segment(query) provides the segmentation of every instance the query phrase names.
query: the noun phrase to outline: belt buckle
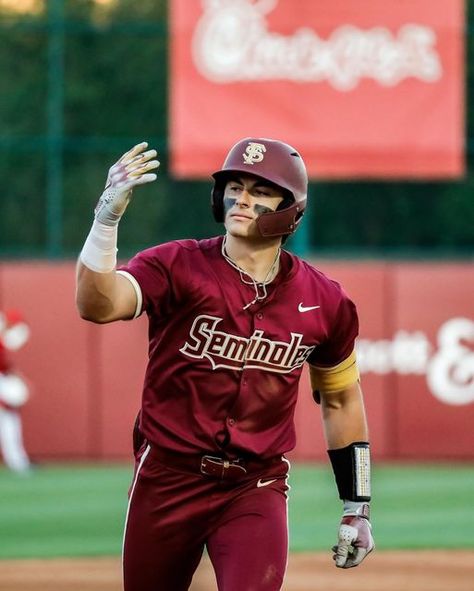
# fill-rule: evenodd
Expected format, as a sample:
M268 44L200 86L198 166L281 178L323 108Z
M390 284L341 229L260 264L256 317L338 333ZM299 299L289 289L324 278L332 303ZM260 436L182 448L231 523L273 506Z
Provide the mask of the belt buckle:
M232 461L219 457L209 455L205 455L201 457L200 472L205 475L221 479L227 478L233 480L237 479L247 473L247 471L244 466L240 465L239 461L234 460Z
M205 475L210 476L218 477L222 477L222 475L224 460L219 457L208 455L204 455L201 459L200 468L200 472Z

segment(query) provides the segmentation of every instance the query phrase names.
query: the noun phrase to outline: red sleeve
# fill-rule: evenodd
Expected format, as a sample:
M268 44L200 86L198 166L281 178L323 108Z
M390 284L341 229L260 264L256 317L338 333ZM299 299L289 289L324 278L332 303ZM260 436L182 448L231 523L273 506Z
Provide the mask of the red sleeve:
M162 315L168 313L179 298L179 289L180 279L186 272L185 263L180 256L181 249L178 243L171 242L142 251L133 257L126 265L120 266L119 270L128 272L136 279L141 289L143 300L142 307L149 315L153 313Z
M339 304L335 310L327 340L320 344L315 350L308 360L309 364L328 367L332 367L338 364L347 358L354 351L355 341L358 334L359 326L358 318L356 306L340 287L340 294Z

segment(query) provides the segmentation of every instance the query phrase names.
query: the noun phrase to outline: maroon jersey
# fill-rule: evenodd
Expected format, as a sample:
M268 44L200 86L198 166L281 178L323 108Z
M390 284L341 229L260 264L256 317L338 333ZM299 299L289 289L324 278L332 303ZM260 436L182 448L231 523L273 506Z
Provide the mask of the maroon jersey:
M122 269L135 277L142 291L142 308L149 317L149 362L146 372L142 402L141 429L151 443L170 450L195 453L224 449L230 457L252 453L264 458L290 451L295 445L294 413L300 376L304 362L325 366L337 365L352 353L358 329L356 308L339 285L299 258L285 251L281 253L279 274L267 287L268 294L265 299L244 309L255 297L254 287L243 282L239 273L222 256L222 236L202 241L188 240L171 242L148 249L138 254Z

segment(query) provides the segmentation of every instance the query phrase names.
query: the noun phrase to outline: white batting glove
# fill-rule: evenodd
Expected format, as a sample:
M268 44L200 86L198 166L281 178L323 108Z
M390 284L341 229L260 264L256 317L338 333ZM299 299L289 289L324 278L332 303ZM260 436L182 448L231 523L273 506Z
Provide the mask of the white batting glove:
M95 209L95 219L108 226L116 226L120 220L130 200L133 187L155 181L158 175L149 172L158 168L160 164L156 159L157 154L156 150L145 151L148 146L148 142L142 142L124 154L109 170L105 189L99 200Z
M332 548L336 567L341 568L349 568L358 566L367 555L373 550L375 546L371 530L371 525L369 519L369 505L366 503L347 501L344 504L344 514L341 521L338 534L338 543Z

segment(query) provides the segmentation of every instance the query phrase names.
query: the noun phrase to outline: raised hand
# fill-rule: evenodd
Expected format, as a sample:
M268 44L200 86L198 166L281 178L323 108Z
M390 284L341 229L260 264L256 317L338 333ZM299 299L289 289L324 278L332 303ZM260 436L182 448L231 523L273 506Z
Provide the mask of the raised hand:
M95 208L95 217L98 221L110 226L117 225L131 199L132 189L136 186L152 182L157 178L157 174L149 172L158 168L160 164L156 159L157 153L155 149L147 150L148 142L141 142L127 152L110 168L105 188Z

